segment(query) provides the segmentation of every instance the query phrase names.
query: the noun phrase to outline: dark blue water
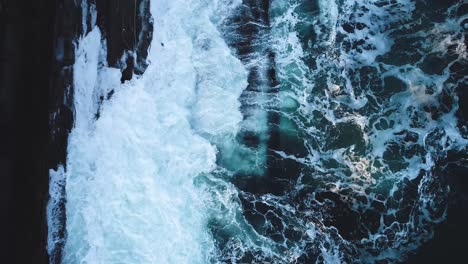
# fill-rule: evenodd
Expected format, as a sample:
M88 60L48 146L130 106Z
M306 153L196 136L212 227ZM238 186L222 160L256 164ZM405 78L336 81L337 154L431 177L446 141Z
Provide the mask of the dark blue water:
M73 85L75 123L68 140L66 165L51 173L52 186L49 213L49 250L53 261L67 263L313 263L424 263L455 258L467 248L460 241L464 238L468 191L466 106L468 7L460 1L362 0L265 0L213 1L205 0L175 1L155 0L141 3L139 15L129 16L116 28L110 18L113 11L100 1L82 2L83 30L76 39Z
M262 237L268 239L270 243L265 250L264 242L243 242L235 234L225 233L221 223L212 223L212 232L218 237L221 258L227 262L235 260L241 263L364 263L383 263L405 261L408 256L416 254L422 245L440 236L448 217L452 214L466 220L457 210L463 210L463 195L466 191L466 150L467 136L463 97L466 86L466 6L458 1L338 1L246 1L232 21L236 26L234 32L246 38L241 40L234 37L231 43L246 64L260 56L268 64L263 70L268 73L267 92L275 94L264 107L268 115L268 135L265 168L261 177L243 172L235 172L232 182L237 187L245 221ZM257 78L249 78L250 89L260 86ZM252 148L258 148L259 136L244 135L256 143ZM258 77L258 68L252 67L250 74Z

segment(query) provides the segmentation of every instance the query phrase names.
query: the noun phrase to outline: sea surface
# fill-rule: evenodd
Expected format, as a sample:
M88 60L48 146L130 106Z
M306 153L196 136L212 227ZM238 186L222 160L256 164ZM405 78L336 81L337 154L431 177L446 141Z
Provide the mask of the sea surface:
M113 41L99 23L99 11L94 1L82 1L81 33L75 36L73 74L71 87L74 124L68 139L66 162L50 172L50 198L48 208L48 249L52 263L191 263L403 263L433 238L436 231L451 216L450 204L468 190L466 180L468 135L466 119L467 55L468 5L461 1L405 0L140 0L134 15L141 21L140 31L151 30L151 36L134 33L134 45L116 61L109 62L109 48ZM138 42L149 46L142 53Z

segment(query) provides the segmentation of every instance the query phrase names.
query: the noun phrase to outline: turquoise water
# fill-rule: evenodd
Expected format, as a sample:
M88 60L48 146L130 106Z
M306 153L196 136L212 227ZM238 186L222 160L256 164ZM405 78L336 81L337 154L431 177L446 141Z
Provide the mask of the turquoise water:
M51 172L51 200L49 204L49 253L64 241L62 263L390 263L403 261L433 236L434 229L446 220L451 189L444 173L448 153L465 153L468 141L466 127L459 110L461 89L466 86L465 69L467 56L465 38L467 15L461 2L393 0L297 0L150 1L154 30L145 72L121 84L122 69L112 68L106 62L106 39L94 23L77 40L74 76L75 126L70 135L66 168ZM61 224L58 208L64 199L65 195L66 236L62 238L57 230ZM96 15L92 4L83 8ZM112 92L112 98L98 99ZM57 189L65 185L65 194Z
M261 238L267 238L267 242L244 242L235 234L224 234L220 247L225 261L288 263L340 263L402 261L432 236L433 228L445 219L450 190L440 168L448 151L466 151L466 129L456 115L458 108L456 91L466 84L466 76L457 75L454 69L457 63L466 64L465 25L459 11L462 3L396 1L271 1L267 9L258 1L247 1L252 9L262 9L268 12L268 19L245 17L263 25L250 45L254 47L246 60L246 64L260 56L274 69L274 97L262 106L268 112L269 138L265 173L261 177L235 172L232 181L239 190L239 197L245 220ZM221 233L219 224L212 227L214 234Z

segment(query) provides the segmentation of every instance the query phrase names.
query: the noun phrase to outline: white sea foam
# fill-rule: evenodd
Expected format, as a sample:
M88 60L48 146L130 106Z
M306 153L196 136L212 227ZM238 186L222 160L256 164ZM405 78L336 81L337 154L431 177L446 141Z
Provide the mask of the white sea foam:
M279 156L313 168L317 173L308 176L317 179L323 172L326 183L331 185L329 191L339 193L341 187L351 188L354 194L361 194L374 199L376 194L364 194L367 188L381 184L383 179L391 181L396 185L406 179L416 180L421 174L425 175L419 185L419 202L415 206L413 218L399 227L404 231L398 232L397 239L389 239L386 244L398 246L400 252L382 249L379 258L398 259L404 257L405 251L413 249L428 237L431 227L426 223L418 222L416 214L421 214L431 225L438 222L444 217L439 212L444 210L445 189L441 187L432 193L428 191L434 183L430 176L435 166L432 155L437 155L437 149L459 149L468 142L460 135L454 114L457 108L456 104L438 119L422 108L429 106L439 106L440 96L443 91L450 93L453 87L448 81L450 77L448 65L440 75L428 75L415 65L391 65L381 62L380 57L392 51L396 43L394 37L409 27L406 23L413 20L416 5L415 1L400 0L389 3L371 0L354 0L336 1L318 1L317 9L310 13L311 6L302 1L287 1L275 0L271 4L272 41L276 56L276 68L280 83L280 96L283 109L293 114L281 113L295 122L298 128L298 134L305 131L311 139L305 142L308 146L309 160L301 159L286 152L276 151ZM446 55L449 46L456 46L455 53L461 59L465 57L465 48L458 34L460 19L448 19L444 23L437 24L429 31L422 30L415 34L427 40L417 44L429 52L439 52ZM320 130L328 126L351 122L359 126L367 149L364 154L359 154L355 146L329 150L319 141L331 137ZM400 92L395 92L386 102L383 96L373 96L374 83L362 84L359 79L370 73L372 68L377 69L374 78L383 80L389 76L395 76L408 86ZM337 250L342 256L349 257L348 246L334 247L346 240L333 238L333 231L317 229L315 233L332 242L324 251L332 255ZM405 150L418 145L424 148L423 153L416 152L399 154L388 151L390 144L402 144ZM395 154L401 167L383 170L377 163L387 165L385 159L392 159ZM385 229L383 223L377 234L364 241L375 243L387 239L383 233ZM366 111L371 98L379 102L382 113ZM404 141L400 135L402 131L408 131L417 135L414 143ZM430 135L439 130L443 132L438 143L425 143ZM341 168L327 167L324 162L331 160L348 169L348 175ZM388 125L384 128L375 129L376 117ZM280 124L283 134L292 126ZM334 263L339 260L324 257L326 263ZM311 27L314 31L313 41L308 40ZM414 124L414 114L420 115L418 124ZM440 207L431 211L425 208L435 207L436 202ZM427 230L417 233L417 228ZM320 117L317 122L314 112ZM367 261L371 262L373 257L369 256Z
M247 83L247 71L231 53L217 29L242 1L216 0L156 0L151 2L154 30L146 72L121 85L119 70L105 66L105 46L97 27L81 39L76 53L75 74L75 126L70 137L66 172L61 168L50 172L51 184L48 212L50 253L60 241L56 226L61 190L66 179L67 238L64 253L64 263L234 263L251 253L259 262L290 263L306 255L327 263L352 261L356 257L368 262L378 259L401 259L404 251L416 248L431 233L428 225L444 220L443 208L436 208L447 189L433 187L434 156L441 149L465 147L467 142L460 134L454 113L456 106L436 121L421 109L424 105L438 105L437 98L449 77L447 67L441 75L428 75L414 65L395 66L378 62L377 58L389 52L394 44L388 24L400 22L411 17L414 6L413 1L399 0L383 8L371 0L319 1L318 13L303 15L299 9L301 1L274 0L271 4L271 35L255 45L258 50L246 64L245 68L259 67L260 78L266 79L267 61L260 54L270 44L275 53L276 73L280 83L279 95L264 95L264 87L246 97L245 105L253 105L242 121L239 98ZM390 183L389 196L398 192L404 179L414 180L424 174L418 186L418 197L407 223L383 224L383 212L377 233L365 235L360 241L347 241L337 228L323 223L335 214L333 204L314 200L316 193L309 188L310 179L321 181L323 190L338 194L346 188L354 210L361 212L370 208L372 200L386 200L374 192L383 179ZM292 192L284 196L254 194L237 189L229 180L236 171L263 172L267 144L254 150L235 143L239 130L258 133L265 144L268 137L267 115L271 105L281 112L280 127L282 135L302 136L308 152L305 157L279 149L272 149L275 158L292 161L303 169ZM364 113L372 87L358 87L352 84L349 72L363 66L378 68L380 77L396 76L408 85L408 89L394 94L379 105L389 113ZM361 130L366 146L363 154L354 146L326 149L322 120L315 120L314 112L320 113L326 126L352 123ZM440 44L431 50L445 52L453 43L457 44L456 54L466 58L466 48L462 41L451 35L459 20L435 25L433 34L442 35ZM401 157L402 168L391 171L383 159L389 144L394 142L422 147L424 152ZM278 218L284 228L278 227L263 213L265 225L258 228L246 216L252 212L242 211L241 200L252 206L268 206L268 214ZM304 43L299 30L311 25L316 34L316 43ZM348 22L359 22L367 25L348 34L341 26ZM343 40L355 42L365 39L366 49L344 48ZM404 130L418 134L416 142L405 142L397 134ZM265 233L266 227L283 234L284 241L278 242ZM286 227L298 232L302 238L286 239ZM420 124L413 126L411 112L424 115ZM111 99L100 105L99 98L112 90L116 90ZM431 132L442 130L438 145L430 140ZM385 129L377 129L375 118L387 124ZM397 230L393 239L386 238L386 231ZM380 250L376 258L367 253L367 249ZM312 48L316 66L307 61ZM367 197L368 202L359 203L354 195ZM393 214L400 209L388 207L386 213ZM326 165L330 160L339 164L331 168ZM428 88L436 88L432 95L427 94ZM351 14L362 13L351 21ZM91 26L96 15L91 11Z
M230 12L225 6L233 7L239 1L169 1L157 0L151 2L151 13L154 19L154 33L148 57L149 65L144 74L120 85L120 74L118 70L102 66L105 53L97 26L79 41L74 68L74 85L75 126L69 138L66 187L67 238L63 258L63 263L208 263L215 247L207 228L208 210L206 206L207 197L205 191L193 184L198 174L210 172L215 166L217 149L210 141L216 142L216 138L233 137L238 130L241 119L238 98L246 85L246 72L239 60L232 55L211 20L220 20L227 15L216 11ZM116 90L112 98L99 105L99 96L107 94L111 89ZM100 117L96 120L97 111Z
M318 3L320 10L321 14L320 15L321 17L327 25L327 29L329 30L328 45L333 45L335 41L336 37L337 26L338 18L338 7L336 1L337 0L319 0Z
M49 200L47 206L47 215L48 235L47 250L49 255L52 257L58 246L62 245L64 239L61 233L63 226L62 218L63 216L62 206L64 195L65 183L66 175L63 166L59 166L56 170L49 170Z

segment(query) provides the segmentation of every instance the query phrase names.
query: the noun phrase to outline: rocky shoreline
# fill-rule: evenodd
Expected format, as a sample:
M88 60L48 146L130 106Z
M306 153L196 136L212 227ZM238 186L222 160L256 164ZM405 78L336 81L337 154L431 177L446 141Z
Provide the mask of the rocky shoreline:
M123 82L132 78L133 74L141 74L146 68L146 58L152 32L151 17L149 13L149 0L127 1L83 0L84 2L64 1L57 4L57 13L55 25L54 46L55 54L54 69L50 95L53 100L49 108L50 126L49 149L50 147L49 168L56 170L59 165L63 165L66 170L66 162L68 135L73 127L73 67L75 56L75 48L80 37L91 31L94 22L99 27L107 45L107 66L121 69ZM60 209L61 223L59 233L62 239L50 256L50 263L60 263L66 235L66 221L65 198L63 198ZM113 90L104 98L100 98L101 102L112 97ZM97 12L96 21L92 21L94 15L93 12Z
M68 135L73 126L73 72L75 41L82 32L82 2L61 0L48 1L16 0L0 0L0 129L1 133L0 172L2 179L0 193L2 237L0 259L6 263L48 263L46 209L48 197L49 169L57 169L58 164L66 164L66 156ZM146 67L145 60L152 30L149 13L149 1L98 1L87 1L95 5L98 12L98 24L107 40L109 66L121 68L123 72L122 81L130 79L133 73L141 73ZM60 263L61 253L59 249L50 258L50 263ZM123 53L130 50L137 51L128 54L126 63L121 63L120 59ZM65 208L63 207L63 221L65 221ZM65 230L61 230L62 235L65 236Z

